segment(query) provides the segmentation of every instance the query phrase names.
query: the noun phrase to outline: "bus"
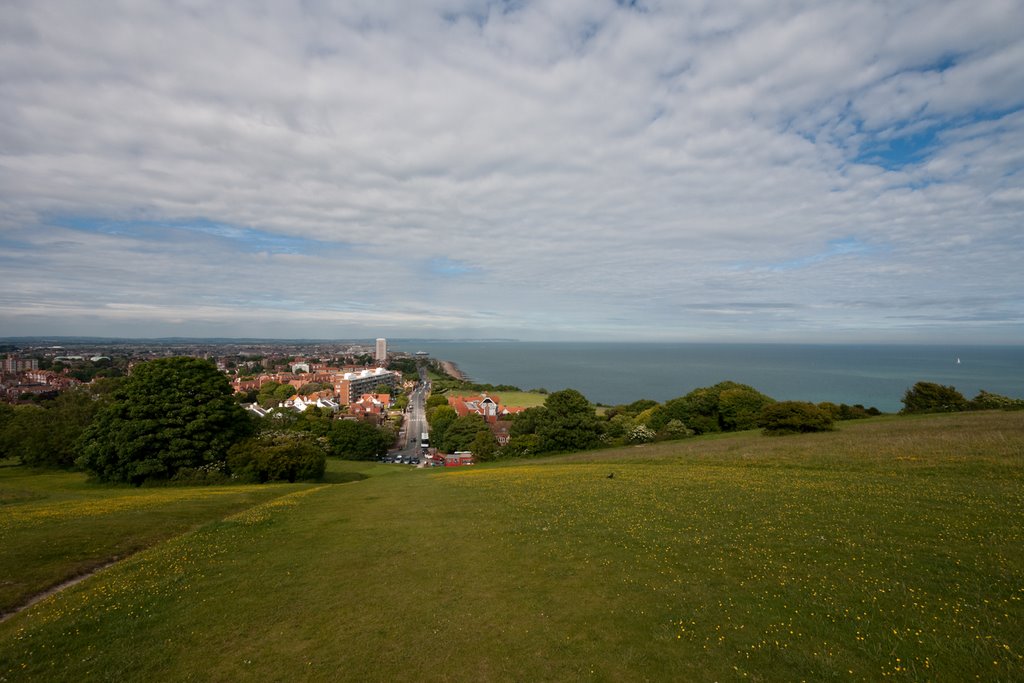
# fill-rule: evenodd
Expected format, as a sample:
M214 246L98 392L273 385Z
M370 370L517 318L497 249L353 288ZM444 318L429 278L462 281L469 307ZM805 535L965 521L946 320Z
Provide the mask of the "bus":
M421 441L420 446L425 452L429 447L429 436L428 432L422 432L421 435Z

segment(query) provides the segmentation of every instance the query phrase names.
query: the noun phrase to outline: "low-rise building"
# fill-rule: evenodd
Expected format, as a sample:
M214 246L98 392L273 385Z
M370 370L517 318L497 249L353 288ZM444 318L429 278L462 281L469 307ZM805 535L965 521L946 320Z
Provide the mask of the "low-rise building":
M464 451L458 451L452 454L448 454L444 455L445 465L447 467L463 466L476 464L472 452Z
M468 396L449 396L448 400L449 404L457 413L461 417L471 414L481 415L487 423L494 423L501 419L522 411L522 407L501 406L499 396L492 396L485 393L480 395Z
M349 414L359 418L376 418L379 420L387 416L387 412L391 406L391 396L388 394L363 394L359 399L349 405Z

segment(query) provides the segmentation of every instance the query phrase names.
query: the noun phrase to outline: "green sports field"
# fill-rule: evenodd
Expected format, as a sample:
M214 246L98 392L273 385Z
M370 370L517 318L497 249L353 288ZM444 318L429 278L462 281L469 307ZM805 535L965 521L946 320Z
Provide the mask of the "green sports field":
M417 680L440 681L535 680L1022 680L1024 674L1024 413L975 413L845 423L834 433L772 439L751 433L442 471L334 462L326 484L178 489L108 489L85 484L78 475L28 475L18 468L0 468L0 557L7 607L25 598L10 583L37 585L44 560L52 581L126 553L128 557L0 623L0 680ZM148 548L133 553L115 541L144 510L151 535L137 540ZM68 506L80 497L106 512ZM74 536L66 560L59 550Z

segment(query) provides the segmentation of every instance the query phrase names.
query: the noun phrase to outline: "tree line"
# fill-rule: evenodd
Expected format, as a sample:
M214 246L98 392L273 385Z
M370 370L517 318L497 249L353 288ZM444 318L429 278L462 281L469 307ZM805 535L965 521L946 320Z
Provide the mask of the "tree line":
M334 419L331 413L313 407L301 413L280 413L272 418L257 418L240 407L225 376L207 360L182 357L141 362L128 377L101 379L39 405L0 406L0 456L28 466L83 469L101 481L140 484L149 482L292 481L322 477L326 458L373 459L385 454L396 437L389 428L358 421ZM601 414L579 391L568 389L548 394L543 406L530 408L512 417L507 444L501 445L479 415L458 416L443 394L428 398L427 413L433 444L446 453L466 449L482 461L687 438L694 435L755 429L773 435L831 430L836 421L880 415L879 410L858 405L778 401L747 385L729 381L697 389L662 404L648 399L610 407ZM952 387L920 381L904 393L902 414L1024 408L1024 401L983 391L970 401Z
M790 401L779 402L748 385L727 381L708 387L698 388L683 396L661 403L646 399L607 408L602 415L579 391L568 389L550 393L542 406L529 408L511 417L508 443L499 447L492 432L479 415L458 416L443 396L432 396L427 403L432 442L443 451L470 450L480 460L527 456L680 439L700 434L737 431L760 428L771 434L830 430L835 420L865 417L880 413L874 408L829 404L814 404Z
M363 422L333 419L331 413L313 407L302 413L280 413L271 418L258 418L241 408L226 378L210 361L182 356L140 363L127 378L108 379L63 393L45 405L0 406L0 456L28 466L83 469L100 481L129 483L170 482L259 481L317 479L323 476L326 456L371 460L386 452L395 437L391 430Z
M432 443L443 451L467 450L483 461L507 457L520 457L681 439L697 435L758 429L766 435L773 436L833 430L838 421L863 419L883 414L877 408L828 402L778 401L748 385L727 380L661 403L646 399L609 407L600 416L593 404L577 391L568 389L548 394L543 406L531 408L512 416L509 443L499 446L490 428L479 415L458 416L444 396L432 395L427 404ZM963 410L1024 409L1024 399L1015 399L983 391L970 402L953 388L919 381L904 394L902 414Z

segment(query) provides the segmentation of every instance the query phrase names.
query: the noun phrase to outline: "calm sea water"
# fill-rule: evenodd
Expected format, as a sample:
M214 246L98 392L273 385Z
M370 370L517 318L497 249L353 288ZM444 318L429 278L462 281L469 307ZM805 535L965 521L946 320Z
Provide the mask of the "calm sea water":
M900 410L902 394L918 380L954 386L970 399L981 389L1024 399L1024 346L959 346L724 344L479 342L396 342L395 348L408 352L427 351L436 359L450 360L475 381L496 384L512 384L527 389L543 387L551 391L573 387L594 401L611 405L647 398L663 401L727 379L747 384L779 400L827 401L874 406L888 413Z

